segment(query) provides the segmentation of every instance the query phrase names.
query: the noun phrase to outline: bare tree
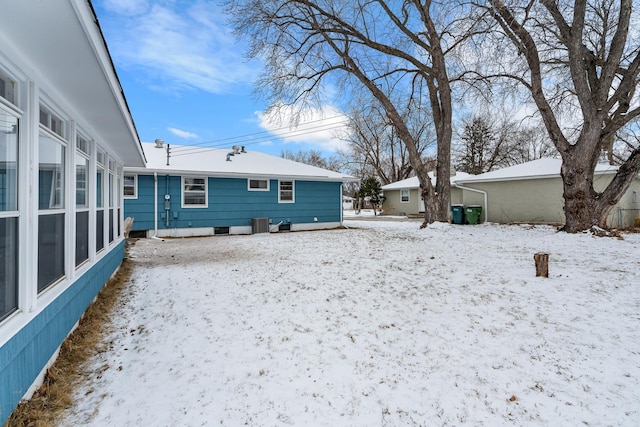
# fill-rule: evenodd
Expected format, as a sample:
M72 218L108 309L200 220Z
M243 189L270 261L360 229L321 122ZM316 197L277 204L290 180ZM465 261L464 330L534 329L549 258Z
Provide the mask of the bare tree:
M543 124L537 125L533 124L519 128L513 135L513 149L510 154L512 164L516 164L523 163L547 157L557 157L558 151L550 140L545 130Z
M342 163L338 157L339 156L324 156L321 151L310 149L312 150L306 151L300 150L296 152L288 150L282 150L280 156L280 157L313 166L337 172L341 172L342 167Z
M350 142L350 151L346 153L352 163L364 165L364 176L377 176L383 185L402 180L414 175L414 170L411 164L407 148L399 138L395 128L378 102L369 98L362 96L356 99L349 115L349 132L345 139ZM405 105L401 114L416 143L419 154L424 157L427 149L435 146L435 138L432 131L431 113L419 103L409 100L403 103L396 101L396 105Z
M282 101L290 104L307 102L320 92L323 82L337 83L342 92L353 94L364 89L382 106L399 139L404 143L412 166L420 182L425 202L425 225L434 221L448 221L450 198L449 186L451 157L452 115L451 80L448 69L458 45L474 34L474 21L468 18L475 11L454 1L442 2L419 0L392 1L376 0L228 0L227 4L237 31L247 36L251 46L250 55L264 60L266 65L260 88L268 93L273 104ZM388 93L404 93L404 99L428 103L433 119L437 141L436 185L432 185L416 139L402 115L402 107Z
M478 174L545 157L553 157L557 152L544 131L538 126L523 126L514 120L501 116L492 118L486 114L469 116L462 121L462 130L458 133L452 149L454 161L457 170L472 174Z
M617 134L637 122L640 111L640 104L636 91L639 83L640 63L640 47L638 34L630 34L630 25L638 19L631 0L576 0L572 3L549 0L510 2L509 6L501 0L489 0L488 8L511 45L513 54L508 61L524 64L524 71L503 71L497 74L517 81L528 90L539 111L550 138L562 157L561 175L563 180L564 210L566 221L564 231L577 232L598 225L604 225L608 212L620 199L640 170L640 145L631 141L612 181L603 191L596 191L593 186L594 172L602 151L613 152Z

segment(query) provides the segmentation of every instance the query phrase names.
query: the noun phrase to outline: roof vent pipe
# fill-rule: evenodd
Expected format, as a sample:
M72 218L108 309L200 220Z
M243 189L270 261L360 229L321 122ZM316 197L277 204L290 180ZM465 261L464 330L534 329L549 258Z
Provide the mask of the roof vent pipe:
M164 140L160 139L155 139L155 148L163 148L164 142Z
M234 154L239 154L240 150L240 147L236 145L235 144L232 148Z

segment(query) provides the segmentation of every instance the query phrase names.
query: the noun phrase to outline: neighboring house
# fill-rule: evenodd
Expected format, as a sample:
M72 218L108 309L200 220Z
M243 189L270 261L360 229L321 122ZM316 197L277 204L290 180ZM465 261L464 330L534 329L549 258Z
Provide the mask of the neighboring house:
M102 287L119 266L124 256L121 201L122 166L144 166L143 154L136 131L91 4L85 0L67 0L49 1L22 0L3 2L0 15L0 424L4 423L21 399L30 396L42 379L48 365L53 362L60 346Z
M383 213L389 215L417 215L424 213L425 207L421 192L419 181L417 177L412 177L406 179L382 186L382 188L385 198L383 205ZM462 192L451 186L451 204L457 204L462 203ZM457 180L471 175L463 172L458 172L450 178L452 183ZM435 185L434 173L430 171L429 175L434 185Z
M565 220L563 208L563 184L560 175L561 159L551 158L544 158L475 176L469 176L456 180L454 184L458 186L457 190L462 191L462 198L458 202L467 205L482 205L484 213L481 218L490 222L503 223L537 223L564 224ZM617 205L613 207L607 219L607 227L626 227L634 225L634 220L640 216L640 204L637 197L640 192L640 177L636 177L631 186ZM597 165L594 177L594 186L596 190L603 190L613 177L617 170L617 166L611 166L607 163L601 163Z
M332 228L342 224L342 183L358 180L343 174L238 147L231 150L202 147L165 145L159 140L155 143L142 143L148 164L144 167L126 168L124 178L125 216L134 218L132 230L150 236L184 236L226 234L249 234L254 232Z

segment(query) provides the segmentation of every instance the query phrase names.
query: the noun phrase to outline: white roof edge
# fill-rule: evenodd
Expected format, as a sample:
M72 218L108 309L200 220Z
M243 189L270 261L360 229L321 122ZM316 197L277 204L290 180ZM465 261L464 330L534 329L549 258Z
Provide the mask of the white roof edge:
M458 183L456 184L475 183L500 182L511 181L541 179L557 178L561 178L560 173L552 173L554 174L531 175L513 176L507 177L485 178L473 179L473 176L469 178L457 180L451 183ZM594 175L602 175L613 174L617 173L617 169L611 169L607 170L599 170L594 171ZM478 178L482 175L477 175Z
M125 167L122 169L126 172L140 174L151 174L156 173L164 175L178 175L201 176L224 178L241 178L245 179L252 178L277 179L287 179L296 180L342 182L359 182L360 179L348 176L338 177L303 175L298 175L258 174L260 173L252 174L237 172L224 172L202 171L197 171L173 169L158 169L134 167Z

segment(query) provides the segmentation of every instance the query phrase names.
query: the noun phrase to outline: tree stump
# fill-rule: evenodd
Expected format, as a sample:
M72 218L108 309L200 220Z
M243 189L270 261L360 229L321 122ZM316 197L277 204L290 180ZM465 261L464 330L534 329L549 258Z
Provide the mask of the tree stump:
M534 253L534 258L536 270L536 277L543 277L548 278L548 267L549 253Z

